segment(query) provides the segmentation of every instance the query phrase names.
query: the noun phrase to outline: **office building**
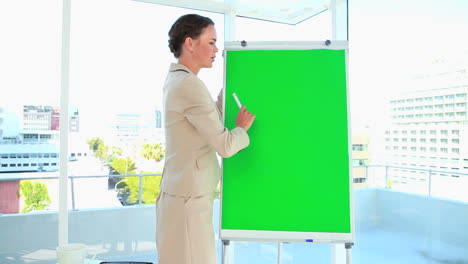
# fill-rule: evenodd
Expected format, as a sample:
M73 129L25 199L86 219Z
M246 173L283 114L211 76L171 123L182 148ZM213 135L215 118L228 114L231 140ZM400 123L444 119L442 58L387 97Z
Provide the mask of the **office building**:
M385 130L385 143L386 165L400 167L388 169L388 183L392 188L421 193L427 192L429 187L435 192L450 192L453 199L457 197L463 192L448 186L467 186L468 182L460 173L468 173L468 70L466 66L442 71L440 67L434 67L432 72L416 77L412 83L417 89L407 93L396 96L390 100L390 113L392 124Z

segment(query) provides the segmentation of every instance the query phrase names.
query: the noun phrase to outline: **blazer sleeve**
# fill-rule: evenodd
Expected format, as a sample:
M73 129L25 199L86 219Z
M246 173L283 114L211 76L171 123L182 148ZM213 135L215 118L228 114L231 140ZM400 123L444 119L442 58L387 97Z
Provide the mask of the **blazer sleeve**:
M219 155L226 158L230 157L246 147L250 144L250 140L246 131L242 127L237 127L229 131L222 123L216 109L217 105L212 99L208 91L202 82L194 76L189 76L181 83L180 96L183 97L182 104L182 113L195 128L198 132L216 151Z
M224 89L225 88L221 89L218 95L216 103L217 106L220 114L221 114L222 117L223 113L223 103L224 105L223 98L223 93Z

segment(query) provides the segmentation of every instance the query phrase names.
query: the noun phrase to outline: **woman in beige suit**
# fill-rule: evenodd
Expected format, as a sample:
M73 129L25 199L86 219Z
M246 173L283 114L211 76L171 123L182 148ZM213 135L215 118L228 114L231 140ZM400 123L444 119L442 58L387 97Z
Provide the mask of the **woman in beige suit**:
M214 232L212 224L213 195L222 173L215 153L223 157L230 157L249 145L249 137L247 133L255 118L243 105L236 119L236 127L230 131L221 122L221 102L215 103L205 85L197 76L201 68L211 68L218 49L216 45L217 37L213 21L209 18L193 14L181 16L169 30L169 46L171 51L178 60L178 63L171 63L164 87L164 123L166 134L166 155L161 190L157 203L157 232L156 239L158 254L158 264L217 264Z

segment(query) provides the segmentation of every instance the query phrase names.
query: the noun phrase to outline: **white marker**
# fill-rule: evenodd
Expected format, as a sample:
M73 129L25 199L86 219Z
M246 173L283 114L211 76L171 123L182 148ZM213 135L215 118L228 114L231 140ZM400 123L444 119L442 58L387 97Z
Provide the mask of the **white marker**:
M237 96L234 92L233 94L232 94L239 108L243 107L242 106L242 105Z

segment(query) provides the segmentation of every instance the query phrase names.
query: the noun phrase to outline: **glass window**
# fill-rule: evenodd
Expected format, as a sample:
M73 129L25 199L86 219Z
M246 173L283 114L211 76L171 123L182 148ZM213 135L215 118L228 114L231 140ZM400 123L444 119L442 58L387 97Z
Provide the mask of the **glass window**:
M367 151L368 149L367 145L365 144L353 144L352 148L354 152L355 151Z
M265 41L307 41L332 39L331 24L331 12L326 11L315 16L314 19L309 19L296 25L290 25L277 23L273 23L266 21L241 17L237 17L236 22L236 40Z

